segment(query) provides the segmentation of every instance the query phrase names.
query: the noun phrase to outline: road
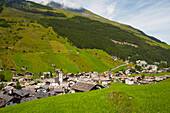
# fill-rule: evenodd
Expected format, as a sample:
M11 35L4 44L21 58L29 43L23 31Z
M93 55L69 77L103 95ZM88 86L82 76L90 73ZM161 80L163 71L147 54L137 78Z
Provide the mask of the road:
M111 71L112 71L120 67L127 65L128 64L122 64L124 65L120 65L115 68L112 69Z

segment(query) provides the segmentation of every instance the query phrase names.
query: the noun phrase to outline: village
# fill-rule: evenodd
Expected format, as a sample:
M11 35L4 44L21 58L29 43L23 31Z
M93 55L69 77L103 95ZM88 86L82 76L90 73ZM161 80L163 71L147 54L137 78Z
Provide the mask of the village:
M2 91L0 91L0 107L10 106L28 101L47 97L65 94L69 93L84 92L90 91L93 90L105 88L109 88L109 85L114 82L120 83L124 83L129 85L138 84L136 85L141 85L153 83L156 83L167 79L170 78L170 75L158 76L144 76L143 73L152 74L165 72L169 72L170 68L164 68L158 69L158 62L156 62L152 65L148 65L146 61L137 60L136 63L135 67L133 67L127 66L125 70L117 71L118 72L114 73L111 71L116 69L116 68L107 71L100 74L96 72L87 72L79 73L75 74L71 73L64 74L62 70L63 69L55 69L54 72L43 72L43 74L37 79L33 79L34 73L33 73L26 71L25 75L20 73L15 73L16 69L11 69L12 72L14 72L13 77L10 82L5 82L1 83ZM27 66L23 66L22 69L27 70ZM121 66L127 65L131 62L125 62L127 63ZM161 63L167 63L166 61L162 61ZM1 69L0 71L4 71L4 69ZM52 64L53 67L56 64ZM130 76L134 74L136 75L134 76Z

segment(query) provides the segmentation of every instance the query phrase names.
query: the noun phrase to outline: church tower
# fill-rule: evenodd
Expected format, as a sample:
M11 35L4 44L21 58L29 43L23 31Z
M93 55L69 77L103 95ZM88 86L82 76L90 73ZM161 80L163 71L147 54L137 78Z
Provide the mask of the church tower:
M63 74L62 69L59 73L59 79L61 85L63 82Z

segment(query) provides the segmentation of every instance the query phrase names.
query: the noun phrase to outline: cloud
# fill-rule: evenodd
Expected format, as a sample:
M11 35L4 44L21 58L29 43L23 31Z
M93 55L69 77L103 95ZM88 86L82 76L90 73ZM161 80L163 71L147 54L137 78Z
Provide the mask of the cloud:
M63 5L71 8L73 8L78 9L82 7L80 3L76 2L76 0L29 0L32 1L46 5L47 4L52 1L59 2L57 3L65 4Z
M113 19L114 15L115 17L114 11L115 13L116 3L112 3L114 4L110 4L106 9L107 9L107 13L106 18L111 19Z
M116 10L117 13L115 18L114 19L114 20L131 25L147 33L147 34L155 36L157 38L170 44L170 36L168 31L170 31L170 14L169 16L170 8L170 1L168 0L163 0L159 1L155 0L149 0L144 2L144 0L137 0L139 1L134 1L132 7L131 7L127 9L124 4L119 4L119 8L117 9ZM126 4L128 3L123 2ZM126 0L122 0L124 1Z

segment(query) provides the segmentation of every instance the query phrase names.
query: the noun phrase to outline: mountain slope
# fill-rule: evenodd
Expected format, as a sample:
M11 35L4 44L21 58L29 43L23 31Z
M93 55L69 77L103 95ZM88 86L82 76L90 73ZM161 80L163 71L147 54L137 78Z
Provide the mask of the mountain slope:
M20 57L28 60L29 63L29 59L22 55L24 54L36 57L30 59L39 59L36 66L43 64L42 69L48 69L52 70L51 63L42 59L42 53L45 54L56 55L57 51L63 54L67 53L65 56L67 62L61 64L66 64L69 62L77 67L77 62L72 61L71 63L68 56L75 56L73 55L67 55L71 52L69 48L75 49L75 54L82 52L89 53L85 50L79 50L78 48L85 49L83 48L98 49L103 50L111 55L116 55L124 59L130 56L132 61L139 59L148 60L146 61L151 62L165 60L170 62L170 49L165 49L159 46L151 45L147 43L148 39L141 37L140 33L136 30L125 25L110 21L93 14L88 11L82 13L66 11L66 10L60 8L58 9L52 9L51 7L38 4L22 0L3 0L1 6L3 9L0 15L1 21L0 25L2 30L0 35L1 37L1 57L2 63L1 67L16 67L20 68L22 65L27 65L16 60L16 57ZM139 46L136 48L130 45L124 44L118 44L113 42L113 40L128 43ZM112 64L108 64L106 67L108 69L115 66ZM76 69L76 71L86 71L86 66L82 69ZM106 68L102 68L100 64L98 70L102 70L106 69ZM103 59L106 58L107 54L103 52ZM114 64L114 61L109 58L107 62L112 61ZM92 52L91 56L99 53ZM84 59L84 56L80 54L81 58L79 59ZM105 64L105 60L98 59ZM149 39L151 42L155 43L153 39ZM89 68L89 70L94 70L93 68ZM67 68L66 65L63 65L63 67ZM97 65L97 61L93 63ZM56 56L51 57L56 59ZM43 66L48 63L48 66ZM71 70L66 69L66 72ZM36 71L35 69L30 71ZM78 66L83 67L78 64ZM60 58L60 55L57 57ZM135 35L138 34L139 36ZM159 42L156 43L160 44ZM88 60L85 61L88 62Z
M3 10L0 15L0 44L1 42L0 49L0 68L15 68L17 71L17 73L25 73L25 71L29 71L36 74L35 78L39 77L39 72L54 71L54 69L63 69L64 73L74 73L83 72L96 71L100 73L117 66L122 64L122 62L113 60L110 55L105 52L101 50L93 49L81 49L77 48L74 44L67 39L67 37L61 36L50 27L45 28L41 24L37 23L40 18L48 17L49 18L57 18L57 19L66 17L64 13L54 11L52 12L50 8L45 6L38 6L31 2L18 1L14 1L14 2L3 4ZM7 81L11 80L13 73L9 70L5 70L4 72L0 72L0 75L4 74ZM20 69L25 65L28 69L24 71ZM30 10L25 8L31 6ZM15 9L16 4L20 5ZM55 62L55 67L51 65Z

